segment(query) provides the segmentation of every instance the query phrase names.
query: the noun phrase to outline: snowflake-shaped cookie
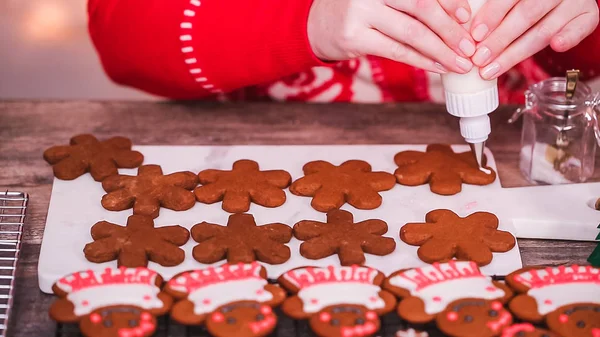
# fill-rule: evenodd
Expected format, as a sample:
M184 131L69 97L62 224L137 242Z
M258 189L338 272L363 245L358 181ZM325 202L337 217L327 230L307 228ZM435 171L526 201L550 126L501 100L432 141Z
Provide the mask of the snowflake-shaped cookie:
M304 241L300 247L300 254L306 258L315 260L325 258L334 254L338 254L341 265L346 266L363 264L365 260L364 253L382 256L392 253L395 249L396 244L394 239L382 236L389 229L384 221L376 219L367 220L354 224L352 213L344 210L333 210L327 213L327 223L309 220L303 220L294 225L293 232L297 239Z
M305 176L295 181L290 187L290 191L296 195L313 197L311 204L314 209L324 212L339 208L346 202L358 209L374 209L380 206L382 202L382 198L378 192L392 189L396 183L394 176L386 172L372 172L371 166L366 162L358 160L349 160L337 166L325 161L315 161L307 163L303 168Z
M476 212L464 218L460 217L450 210L439 209L429 212L426 216L426 223L410 223L403 226L400 231L400 239L410 245L420 246L417 253L421 260L428 263L439 262L445 262L455 257L460 260L472 260L480 266L488 265L492 260L492 252L507 252L515 246L515 239L511 233L503 231L497 229L499 222L497 217L493 214L485 212Z
M131 140L123 137L114 137L104 141L100 141L92 135L86 134L71 137L70 145L62 146L54 146L46 150L43 156L46 161L53 166L54 175L58 178L64 180L73 180L86 173L90 172L95 181L100 181L109 176L118 173L118 168L135 168L142 164L144 157L140 152L131 150L132 144Z
M192 238L199 243L193 250L193 256L198 262L209 264L225 259L231 264L238 263L250 263L254 261L260 261L271 264L280 264L289 260L291 253L289 247L285 245L291 240L292 230L289 226L279 223L275 223L257 226L253 216L249 214L232 214L229 218L227 225L225 226L203 222L192 227L191 232Z
M426 152L414 151L404 151L396 154L394 158L395 162L399 167L395 172L396 179L401 185L413 186L422 185L429 182L431 191L437 194L444 195L454 195L461 191L463 183L477 185L487 185L493 183L496 177L495 172L488 168L484 170L479 169L476 161L471 152L455 153L449 145L439 144L433 144L428 146Z
M175 266L183 262L185 253L179 246L185 245L189 238L189 232L184 228L177 225L155 228L152 218L140 215L133 215L128 218L126 226L122 226L104 221L97 222L91 229L91 236L95 241L84 246L84 254L90 262L101 263L117 259L118 265L131 268L147 266L149 260L164 266Z
M248 211L251 203L252 202L265 207L278 207L285 203L286 199L286 193L282 190L290 185L291 177L289 173L283 170L260 171L258 165L255 161L247 160L239 160L234 163L231 171L227 171L211 169L200 172L198 176L202 185L195 189L196 199L200 202L209 204L221 201L223 210L232 213L242 213Z
M191 190L196 187L198 180L197 176L191 172L180 172L164 175L159 165L145 165L138 168L138 176L118 175L110 176L102 182L102 186L108 194L104 195L101 202L105 209L113 211L121 211L133 207L133 214L150 216L154 218L158 217L160 208L161 207L177 211L182 211L192 208L196 201Z

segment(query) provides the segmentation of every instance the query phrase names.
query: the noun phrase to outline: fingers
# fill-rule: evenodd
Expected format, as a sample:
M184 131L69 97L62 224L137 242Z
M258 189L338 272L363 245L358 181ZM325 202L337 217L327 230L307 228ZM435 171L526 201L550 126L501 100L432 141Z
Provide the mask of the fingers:
M488 1L483 4L473 19L470 30L472 36L475 41L480 42L484 40L489 34L491 32L495 30L509 12L519 0L504 0L500 1Z
M468 22L471 18L472 12L467 0L438 0L438 2L447 14L453 18L458 22L462 24Z
M443 42L458 54L463 57L471 57L475 51L475 43L468 31L461 26L459 22L467 22L470 16L468 9L469 7L465 0L461 1L448 0L444 1L449 9L449 14L445 10L437 0L384 0L387 5L394 9L406 13L423 23L435 34L441 38ZM458 12L458 16L464 19L466 18L466 21L452 19Z
M475 54L472 58L474 64L481 67L488 65L490 61L496 58L505 50L517 39L538 23L543 17L551 11L559 4L561 0L547 0L543 1L535 0L522 0L514 7L502 21L497 28L492 31L487 38L480 43ZM544 41L546 44L550 41Z
M589 12L588 12L576 17L571 21L552 38L550 44L553 50L560 52L566 51L574 47L595 30L599 23L599 13L597 5L592 7Z

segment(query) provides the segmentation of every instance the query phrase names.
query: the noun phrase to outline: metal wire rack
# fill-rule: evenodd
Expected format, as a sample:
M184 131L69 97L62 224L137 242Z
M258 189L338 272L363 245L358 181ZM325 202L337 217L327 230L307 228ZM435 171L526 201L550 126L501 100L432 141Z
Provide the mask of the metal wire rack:
M0 193L0 337L6 336L8 323L13 300L14 286L17 263L21 246L21 239L26 211L29 198L27 194L22 192L15 192L5 191Z

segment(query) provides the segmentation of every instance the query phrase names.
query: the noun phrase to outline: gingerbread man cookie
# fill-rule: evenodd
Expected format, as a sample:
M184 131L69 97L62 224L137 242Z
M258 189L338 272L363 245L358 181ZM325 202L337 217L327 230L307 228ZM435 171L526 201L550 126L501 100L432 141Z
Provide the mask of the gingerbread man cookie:
M90 270L73 273L58 280L53 286L53 291L59 298L51 306L49 312L51 318L60 323L79 323L80 330L83 335L89 337L116 337L131 336L142 337L151 336L156 329L157 324L155 316L165 315L172 305L172 298L161 290L163 279L155 272L146 268L122 268L107 268L100 270Z
M101 181L107 177L118 173L118 168L134 168L140 166L144 159L143 155L139 152L131 150L132 144L131 140L123 137L114 137L104 141L100 141L92 135L86 134L71 137L70 145L64 146L55 146L48 149L44 152L43 156L46 161L53 166L54 175L59 179L66 180L73 180L86 173L90 172L95 181Z
M99 222L92 226L91 233L94 242L87 244L84 248L84 253L89 262L102 263L117 259L119 267L138 267L147 266L149 260L164 266L174 266L183 262L185 255L184 251L178 247L185 244L189 238L189 232L183 227L177 225L155 228L152 218L140 215L133 215L128 218L126 226L122 226L104 221Z
M104 195L101 202L105 209L113 211L122 211L133 207L133 214L150 216L154 218L158 217L160 208L162 207L176 211L188 210L193 207L196 201L191 190L195 188L198 182L197 176L191 172L180 172L164 175L159 165L145 165L138 168L138 176L116 175L109 177L102 182L102 186L108 194Z
M399 271L391 274L384 282L383 287L402 299L397 309L398 315L409 322L416 324L424 324L431 321L451 303L457 300L470 298L505 303L511 298L512 292L506 285L494 281L489 277L483 275L476 264L471 261L452 261L445 263L435 263L429 266Z
M285 224L275 223L257 226L253 216L249 214L234 214L229 217L227 227L204 222L193 226L191 230L192 238L199 243L193 250L193 256L198 262L209 264L225 259L230 263L250 263L257 260L271 264L280 264L288 261L292 253L286 244L292 239L292 229Z
M520 323L518 324L514 324L511 326L504 329L501 337L559 337L559 336L549 331L542 329L534 327L531 323Z
M444 334L454 337L493 337L500 336L504 328L508 327L513 321L512 315L505 309L500 301L491 301L480 299L469 298L457 300L449 304L445 310L436 316L436 323L438 327Z
M570 266L527 268L520 269L506 276L506 282L520 294L510 301L509 307L514 314L521 319L535 323L545 321L550 330L564 337L595 337L600 336L600 269L589 266L570 265Z
M325 223L309 220L304 220L295 224L293 229L294 235L297 239L304 241L300 246L300 254L306 258L315 260L324 258L335 254L339 256L341 265L346 266L365 263L364 253L382 256L392 253L396 246L394 239L381 236L387 232L387 225L383 220L372 219L354 223L353 215L349 212L344 210L332 210L327 213L327 222Z
M311 204L314 209L324 212L339 208L346 202L358 209L374 209L380 206L382 202L382 198L379 192L392 189L396 183L394 176L386 172L372 172L371 166L366 162L358 160L349 160L337 166L325 161L315 161L307 163L303 168L305 176L295 181L290 187L290 191L295 195L313 197Z
M396 301L393 295L381 289L380 285L384 279L383 274L372 268L356 266L344 267L330 266L325 268L311 267L302 267L288 271L279 277L278 283L295 295L285 300L282 306L283 313L295 319L309 319L309 325L318 337L343 337L352 336L356 337L373 336L380 328L379 316L393 311Z
M394 172L399 184L410 186L415 186L429 183L431 191L437 194L444 195L451 195L459 193L461 191L463 183L475 185L487 185L493 183L496 178L495 172L488 167L484 170L480 170L476 161L471 152L455 153L449 145L439 144L432 144L427 147L426 152L414 151L404 151L397 154L394 159L399 168Z
M277 207L283 205L286 200L286 195L283 189L288 187L291 182L291 177L289 173L283 170L260 171L259 166L255 161L249 160L239 160L234 163L231 171L216 170L214 169L205 170L199 173L199 181L203 186L196 188L194 192L197 200L200 202L210 204L222 201L222 209L231 213L239 213L248 212L251 202L266 207Z
M468 260L476 262L480 266L484 266L490 263L493 257L492 252L508 252L515 246L516 240L511 233L503 231L497 229L499 224L498 218L493 214L485 212L476 212L464 218L460 217L450 210L434 210L426 214L426 223L410 223L403 226L400 231L400 239L409 245L418 246L417 254L421 260L428 263L448 261L454 257L461 260Z
M226 264L219 267L211 267L182 273L173 277L167 284L164 290L180 301L174 305L171 311L171 318L179 323L187 325L195 325L204 324L211 335L217 337L259 337L268 335L276 328L277 318L273 312L272 308L279 305L286 297L285 291L276 285L268 284L266 278L266 270L254 261L250 264Z

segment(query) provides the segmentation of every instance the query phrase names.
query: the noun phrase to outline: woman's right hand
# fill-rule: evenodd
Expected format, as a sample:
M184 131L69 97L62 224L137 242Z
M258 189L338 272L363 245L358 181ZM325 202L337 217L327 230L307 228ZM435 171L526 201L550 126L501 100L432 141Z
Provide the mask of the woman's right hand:
M467 22L470 18L470 8L466 0L314 0L309 15L307 26L308 37L312 50L319 59L326 61L336 61L350 59L369 54L386 58L437 73L451 72L464 73L470 71L473 65L469 59L475 52L475 44L469 32L462 27L461 23Z

